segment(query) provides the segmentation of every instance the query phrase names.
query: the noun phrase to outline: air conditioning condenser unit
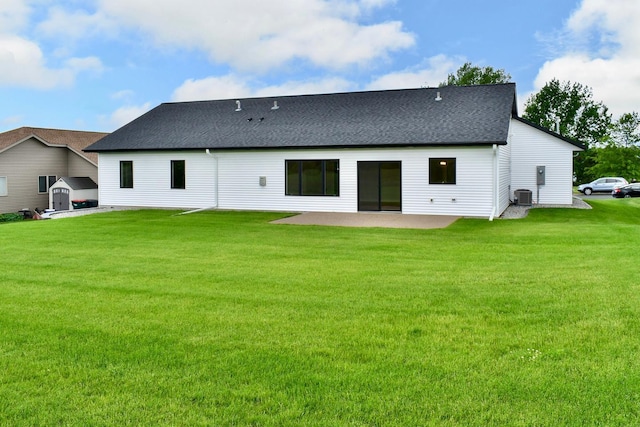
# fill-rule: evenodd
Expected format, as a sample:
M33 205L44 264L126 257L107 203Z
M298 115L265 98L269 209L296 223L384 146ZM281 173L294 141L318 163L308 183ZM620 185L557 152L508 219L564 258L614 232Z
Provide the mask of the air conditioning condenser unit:
M527 189L519 189L514 191L515 201L516 205L523 206L531 206L532 204L532 191Z

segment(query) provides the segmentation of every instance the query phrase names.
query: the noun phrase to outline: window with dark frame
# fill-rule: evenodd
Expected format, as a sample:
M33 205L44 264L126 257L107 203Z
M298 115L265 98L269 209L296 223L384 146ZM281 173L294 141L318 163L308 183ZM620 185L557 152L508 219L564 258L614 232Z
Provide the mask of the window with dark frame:
M456 184L456 158L429 158L429 184Z
M43 193L47 191L47 176L39 176L38 179L38 191L39 193Z
M120 188L133 188L133 161L120 161Z
M286 175L285 194L295 196L339 196L339 160L331 159L333 160L285 160Z
M38 192L40 193L44 193L48 192L49 188L57 181L57 177L55 176L48 176L44 175L46 176L39 176L38 179Z
M186 189L185 168L185 160L171 160L171 189Z

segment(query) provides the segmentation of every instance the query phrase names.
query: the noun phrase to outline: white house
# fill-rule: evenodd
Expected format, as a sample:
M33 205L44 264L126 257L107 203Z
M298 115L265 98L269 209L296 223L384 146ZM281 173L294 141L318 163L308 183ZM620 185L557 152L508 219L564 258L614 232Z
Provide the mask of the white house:
M494 85L468 86L207 101L163 104L88 147L86 151L100 153L99 198L101 206L118 206L336 212L395 211L405 214L455 215L492 218L498 216L514 201L514 190L530 189L533 203L568 205L572 204L572 159L574 152L584 149L582 145L536 126L517 116L515 83Z

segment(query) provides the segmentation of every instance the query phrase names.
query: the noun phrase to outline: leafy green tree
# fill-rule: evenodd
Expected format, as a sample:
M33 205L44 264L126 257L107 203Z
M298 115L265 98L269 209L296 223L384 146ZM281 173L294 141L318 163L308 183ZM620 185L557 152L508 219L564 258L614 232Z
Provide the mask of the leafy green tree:
M611 138L614 143L619 146L625 147L638 146L640 143L640 115L636 112L623 114L613 125L613 130L611 134Z
M485 67L473 66L471 62L467 62L459 68L455 74L449 74L446 81L439 84L440 87L447 86L462 86L471 85L494 84L506 83L511 82L511 75L505 72L504 69L495 69L489 66Z
M559 124L560 135L582 142L587 145L603 142L609 134L612 123L611 115L604 103L594 101L591 88L578 83L562 82L554 79L549 82L537 93L531 96L526 102L523 117L541 126L554 131Z
M605 147L601 147L594 150L594 164L588 168L588 173L595 177L606 176L620 176L625 178L630 181L640 180L640 147L634 145L628 146L623 146L611 144Z
M526 102L523 117L530 121L550 130L558 130L561 135L583 143L588 147L586 151L578 155L574 160L574 173L578 182L587 182L596 177L591 171L596 161L594 153L589 148L607 140L612 126L612 119L607 107L603 103L594 101L591 88L578 83L562 82L554 79L549 82L537 93L531 96Z
M631 181L640 179L640 115L636 112L624 114L613 123L610 134L606 139L604 144L593 149L594 160L594 164L588 168L588 172L594 176L621 176Z

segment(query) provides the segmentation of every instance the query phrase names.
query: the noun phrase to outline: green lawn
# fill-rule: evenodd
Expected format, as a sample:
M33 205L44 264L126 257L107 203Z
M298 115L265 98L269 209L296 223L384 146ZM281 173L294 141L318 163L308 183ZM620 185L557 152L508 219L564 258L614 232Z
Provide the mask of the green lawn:
M0 425L51 426L156 425L355 426L499 426L640 425L640 200L593 200L594 210L536 209L524 220L461 220L444 230L371 229L268 224L282 213L204 212L180 216L168 211L126 211L47 221L0 224Z

